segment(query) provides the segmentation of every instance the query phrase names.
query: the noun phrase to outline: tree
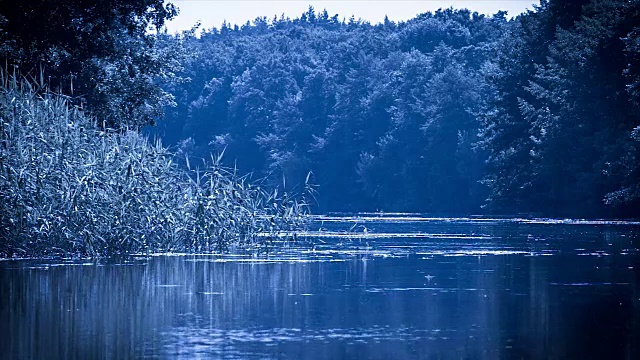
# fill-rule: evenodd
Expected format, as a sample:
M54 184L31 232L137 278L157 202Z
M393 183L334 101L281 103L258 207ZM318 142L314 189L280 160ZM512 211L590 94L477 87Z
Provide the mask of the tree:
M42 70L47 78L49 86L86 103L90 112L107 121L105 125L114 127L127 126L137 127L154 121L162 114L164 106L171 103L171 97L160 88L157 80L171 78L175 69L167 64L175 54L175 48L155 46L155 37L149 33L149 28L161 29L166 21L178 14L173 4L157 0L90 1L80 0L54 1L26 0L22 1L0 0L0 28L1 36L0 57L19 68L22 73L37 75Z
M633 2L618 0L596 0L584 7L582 16L572 28L559 30L550 48L550 55L547 64L539 67L532 83L527 89L538 100L533 103L522 101L522 109L531 124L530 133L536 144L534 151L537 162L535 177L545 191L547 204L568 214L580 203L581 212L602 213L603 200L607 194L619 188L622 177L619 160L628 150L631 139L629 135L638 123L637 108L633 106L624 73L628 65L623 38L631 31L626 24L635 23L626 19L634 13L631 9Z
M631 204L636 201L637 164L635 160L637 145L629 135L638 124L637 103L634 99L634 30L638 21L638 3L619 0L595 0L568 4L558 1L542 2L540 8L518 18L497 54L496 60L486 71L487 78L497 91L492 101L492 110L484 116L483 143L489 152L488 172L485 179L491 190L489 205L505 211L528 211L567 216L580 214L593 216L634 214Z

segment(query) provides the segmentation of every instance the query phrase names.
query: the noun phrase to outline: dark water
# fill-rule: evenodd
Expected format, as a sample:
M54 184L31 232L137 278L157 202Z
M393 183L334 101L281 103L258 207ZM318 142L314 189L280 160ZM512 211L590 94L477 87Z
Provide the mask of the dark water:
M359 219L320 217L309 234L316 246L296 245L267 256L162 256L138 257L121 263L97 262L0 261L0 358L177 358L450 359L640 359L640 224L618 223L461 219L429 219L405 216L378 218L373 215Z

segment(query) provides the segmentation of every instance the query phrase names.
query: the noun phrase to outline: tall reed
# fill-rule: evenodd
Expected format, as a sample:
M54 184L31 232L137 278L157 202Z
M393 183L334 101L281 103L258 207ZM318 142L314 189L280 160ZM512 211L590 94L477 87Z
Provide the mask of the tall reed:
M97 257L132 253L174 251L197 252L224 251L233 248L258 248L280 232L294 230L302 225L307 207L304 199L293 199L266 191L220 166L220 157L214 157L201 168L183 172L173 161L175 156L158 142L150 142L134 131L104 129L76 107L71 106L67 97L47 91L39 82L25 80L2 72L0 91L0 257L15 256L88 256Z

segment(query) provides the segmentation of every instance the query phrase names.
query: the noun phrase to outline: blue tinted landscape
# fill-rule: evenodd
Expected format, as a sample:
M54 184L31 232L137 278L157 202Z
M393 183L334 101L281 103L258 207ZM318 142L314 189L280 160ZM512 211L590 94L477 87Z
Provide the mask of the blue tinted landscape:
M265 14L249 22L168 34L166 23L179 16L180 1L128 0L108 2L24 0L12 3L0 0L0 247L0 359L178 358L267 359L637 359L640 353L640 2L621 0L543 1L521 14L484 14L455 6L421 13L407 20L374 22L310 7L298 16Z

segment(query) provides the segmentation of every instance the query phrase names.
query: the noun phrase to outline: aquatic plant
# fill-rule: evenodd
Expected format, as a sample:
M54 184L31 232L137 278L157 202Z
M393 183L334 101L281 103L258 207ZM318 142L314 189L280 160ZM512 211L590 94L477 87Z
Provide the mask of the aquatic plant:
M278 233L295 229L302 225L307 207L303 197L279 196L277 191L267 191L219 165L220 157L212 157L200 167L183 171L174 162L174 155L158 141L151 142L136 131L109 129L83 113L81 108L71 106L68 97L48 91L41 81L28 80L2 72L0 91L0 256L85 256L98 257L132 253L173 251L194 252L225 251L231 249L261 248Z

